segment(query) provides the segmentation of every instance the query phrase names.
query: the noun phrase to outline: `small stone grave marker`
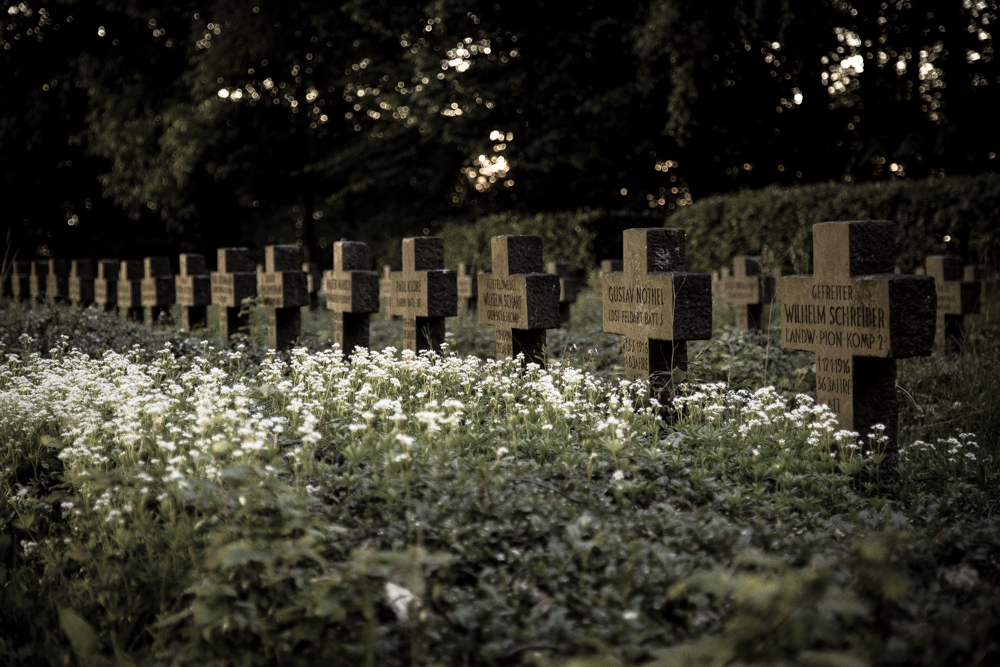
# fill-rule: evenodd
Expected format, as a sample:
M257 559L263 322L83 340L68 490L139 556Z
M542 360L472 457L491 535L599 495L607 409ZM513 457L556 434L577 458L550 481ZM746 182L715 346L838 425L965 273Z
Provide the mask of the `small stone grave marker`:
M942 256L927 256L925 264L926 274L934 279L937 298L937 312L934 345L935 352L940 353L959 350L964 339L965 325L965 315L979 313L981 285L977 282L964 280L964 268L958 258Z
M96 274L94 281L94 301L100 310L107 312L113 311L118 302L118 289L119 261L114 259L101 259L97 261Z
M546 267L546 273L553 274L559 276L560 292L560 320L562 324L567 324L570 320L570 310L572 305L576 302L578 295L578 281L573 270L568 262L549 262Z
M143 322L142 292L142 281L144 274L144 260L125 260L120 263L119 270L117 301L120 314L123 320L128 321Z
M364 242L335 242L333 250L334 268L324 273L324 280L328 309L334 311L334 342L339 345L344 355L349 357L357 347L369 348L370 324L370 315L380 310L380 276L376 271L370 270L371 261L369 248Z
M711 277L711 287L712 295L721 299L723 295L722 281L726 278L731 277L733 273L731 267L724 267L712 272Z
M686 234L683 229L646 228L623 231L623 271L604 274L603 331L624 336L624 364L627 378L651 381L655 394L657 379L669 376L674 368L685 368L687 361L687 341L710 339L712 334L711 275L687 272L685 254Z
M307 274L307 290L309 301L308 306L310 310L316 310L318 306L318 294L322 286L322 272L317 262L303 262L300 269Z
M69 294L68 290L69 284L70 264L67 260L60 258L49 259L48 273L46 277L45 299L51 302L65 302L69 300Z
M31 298L38 302L44 301L46 297L47 281L49 270L49 260L45 259L37 259L30 262L30 280L29 285Z
M774 300L780 300L780 279L787 275L793 275L794 271L793 267L786 265L782 265L771 270L771 276L773 279L773 296Z
M301 307L309 305L309 297L307 289L308 277L301 269L300 252L296 244L265 246L265 270L258 274L258 290L262 306L268 310L268 326L269 346L274 349L285 349L291 347L301 334Z
M380 299L385 299L386 313L389 318L397 320L401 319L401 315L393 312L392 305L392 295L393 275L400 270L388 265L383 265L382 272L379 279L379 287Z
M14 299L18 301L26 301L31 298L30 279L31 266L29 261L21 260L16 260L11 263L11 294Z
M781 279L781 323L783 348L811 351L816 355L816 398L835 413L841 428L857 432L865 439L877 423L885 425L889 452L895 449L898 430L898 408L896 394L896 358L930 355L934 339L935 297L932 278L894 274L895 225L892 221L824 222L813 225L813 275L786 276Z
M402 271L392 273L391 312L402 315L404 347L415 352L427 349L438 351L445 338L445 317L457 316L457 271L444 269L444 241L438 237L403 238L402 245Z
M458 307L460 312L467 313L475 311L477 307L478 293L478 280L477 267L475 263L463 262L458 264L457 277L457 289Z
M161 319L168 323L171 319L171 308L176 300L175 280L170 267L170 263L168 257L146 257L143 261L144 274L141 283L141 299L145 323L150 325L158 323Z
M175 285L176 301L181 311L181 328L185 331L191 331L196 328L207 328L207 307L211 302L211 279L207 270L205 255L193 253L181 253L179 257L179 273L175 278Z
M478 282L480 323L496 327L497 359L512 358L522 352L529 363L542 363L547 329L559 327L559 278L544 272L542 237L530 235L491 237L492 273L483 274Z
M734 307L736 328L750 332L760 332L762 328L763 304L774 301L774 277L763 273L760 256L736 256L733 261L733 269L730 275L721 277L721 295L723 300Z
M94 302L95 272L94 262L88 259L77 259L71 261L70 273L68 283L68 298L75 306L84 307Z
M603 283L602 276L607 273L616 272L621 272L623 268L622 260L611 259L602 260L593 284L594 296L600 302L603 298Z
M249 313L240 316L244 299L251 298L257 294L257 284L258 276L254 264L250 258L248 249L244 247L228 247L217 249L217 271L210 273L211 295L211 302L219 308L219 326L220 336L227 344L231 337L249 324Z

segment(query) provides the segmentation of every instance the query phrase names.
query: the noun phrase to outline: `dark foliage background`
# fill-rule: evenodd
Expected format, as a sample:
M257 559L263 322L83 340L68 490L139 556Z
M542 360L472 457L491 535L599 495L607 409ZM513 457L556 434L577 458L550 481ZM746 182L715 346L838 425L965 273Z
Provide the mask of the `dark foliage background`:
M3 0L0 15L0 170L5 216L21 255L126 256L211 249L220 245L300 241L306 253L328 264L332 241L346 237L385 246L401 235L437 233L443 225L496 214L521 215L598 210L662 217L707 195L770 185L879 181L997 171L1000 142L995 121L1000 75L993 51L996 0L933 3L754 0L687 3L670 0L566 3L436 1L396 3L350 0L341 4L183 0L169 4L141 0Z

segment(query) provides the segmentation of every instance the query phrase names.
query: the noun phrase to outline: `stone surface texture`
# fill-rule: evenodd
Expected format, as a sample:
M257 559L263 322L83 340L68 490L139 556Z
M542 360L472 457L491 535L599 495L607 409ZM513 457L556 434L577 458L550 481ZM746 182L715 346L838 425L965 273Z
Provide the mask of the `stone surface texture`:
M210 273L211 303L219 308L219 322L220 336L228 343L232 336L238 333L240 329L249 325L249 313L240 316L243 300L255 297L257 293L257 276L256 267L250 258L248 247L225 247L217 249L217 270Z
M309 297L307 289L307 274L301 270L300 250L296 244L266 246L264 270L257 275L257 288L261 306L269 310L268 334L269 346L274 349L286 349L294 345L301 332L301 306L309 306Z
M733 267L728 276L720 273L719 292L722 300L734 307L736 328L750 332L760 332L762 328L763 305L771 302L775 299L774 276L764 274L761 256L736 256L733 260Z
M602 276L607 273L614 272L621 272L623 268L622 260L614 259L603 259L601 263L594 281L593 288L595 298L600 302L603 298L603 285Z
M980 313L982 286L980 282L965 279L965 271L961 261L957 258L944 256L927 256L925 263L926 275L934 278L937 297L937 313L934 346L935 352L940 353L959 350L964 340L965 332L965 315Z
M69 301L69 286L70 262L65 259L59 258L54 258L49 260L48 265L48 271L46 278L45 298L50 301Z
M370 270L371 263L369 247L364 243L343 241L333 244L334 268L324 273L327 309L334 311L334 342L339 345L343 353L349 357L357 347L370 347L370 315L380 310L380 276L376 271Z
M71 262L68 284L68 298L74 305L83 307L95 301L95 270L94 261L87 259L76 259Z

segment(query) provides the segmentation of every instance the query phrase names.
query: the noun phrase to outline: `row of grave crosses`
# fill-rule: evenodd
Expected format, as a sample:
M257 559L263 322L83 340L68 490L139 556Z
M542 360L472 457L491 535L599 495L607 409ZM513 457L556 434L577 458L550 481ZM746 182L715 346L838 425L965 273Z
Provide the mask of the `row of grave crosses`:
M780 291L781 346L816 354L817 400L833 409L842 428L866 433L881 422L893 447L896 439L896 358L928 355L947 338L956 318L976 308L983 285L962 279L961 266L946 258L928 257L925 276L901 274L894 267L895 224L887 221L819 223L813 227L814 274L790 276L787 268L766 276L759 257L737 257L732 270L711 275L688 272L683 229L633 229L624 231L622 260L602 263L597 289L602 302L604 331L622 335L626 376L655 382L687 364L687 341L711 338L713 292L737 306L737 322L746 329L761 329L761 308ZM390 314L403 319L405 347L412 350L439 349L444 341L445 318L478 306L479 322L496 327L497 359L523 355L527 362L542 362L547 329L559 327L578 288L567 266L543 263L542 239L536 236L499 236L491 239L492 273L478 273L473 265L463 264L458 271L444 269L443 239L430 237L404 239L402 269L372 272L368 246L361 242L334 243L334 268L322 275L327 308L335 313L334 340L346 354L369 344L370 315L380 310L380 291L388 297ZM106 310L117 305L124 317L156 321L175 300L182 308L184 328L205 325L205 307L210 303L220 307L220 332L225 340L247 322L243 300L256 294L269 313L269 344L277 349L290 346L300 333L301 307L310 305L310 286L317 286L316 274L300 263L297 245L265 247L265 265L255 272L246 248L219 248L217 272L207 273L203 255L181 255L181 274L173 277L166 258L147 258L141 262L100 260L96 273L84 263L33 262L28 269L15 271L11 288L15 296L54 294L81 304L91 300Z

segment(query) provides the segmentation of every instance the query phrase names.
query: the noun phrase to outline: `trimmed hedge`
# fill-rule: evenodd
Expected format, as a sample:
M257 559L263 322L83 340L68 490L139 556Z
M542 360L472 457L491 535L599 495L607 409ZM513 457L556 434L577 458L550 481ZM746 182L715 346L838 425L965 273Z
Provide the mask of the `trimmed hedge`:
M967 263L977 263L995 266L1000 258L1000 173L971 177L954 177L921 181L900 180L859 185L828 183L784 189L772 188L708 197L677 211L668 218L666 226L685 228L688 234L688 256L692 271L710 271L730 263L732 256L740 254L762 254L765 265L792 264L798 272L809 272L812 249L811 225L818 222L846 220L887 219L897 222L897 263L908 270L918 265L930 254L948 254L960 257ZM951 242L942 241L948 235Z

